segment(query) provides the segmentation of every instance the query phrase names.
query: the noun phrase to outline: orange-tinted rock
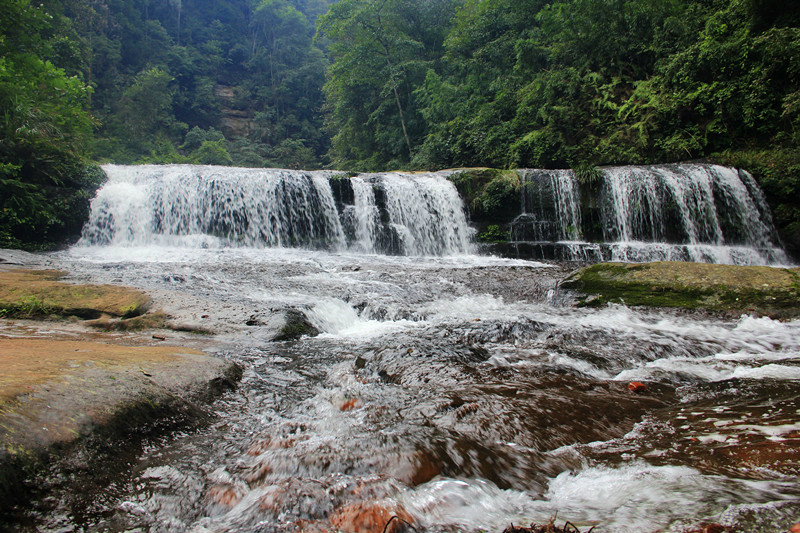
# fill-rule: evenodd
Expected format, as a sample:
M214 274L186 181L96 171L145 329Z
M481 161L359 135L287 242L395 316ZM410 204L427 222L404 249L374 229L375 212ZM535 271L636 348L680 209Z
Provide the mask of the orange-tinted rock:
M752 469L766 469L779 472L788 475L797 475L800 471L800 449L795 441L777 441L768 440L760 442L752 443L745 442L741 444L720 449L719 453L729 456L733 462L741 468Z
M247 454L252 456L256 456L270 449L271 441L270 437L265 439L260 439L252 443L247 450Z
M339 508L330 517L331 524L338 530L344 533L401 533L409 529L407 524L413 524L413 519L410 514L397 503L390 501L368 501L349 504Z
M415 468L409 482L410 485L415 486L426 482L441 474L441 466L439 462L429 454L424 452L418 452L414 454L414 460L413 465Z
M344 401L338 408L342 411L347 411L355 409L361 406L361 402L356 398L349 398Z
M257 483L262 481L268 474L272 473L273 469L271 465L267 461L263 461L253 466L255 467L245 476L245 480L249 483Z
M792 533L800 533L800 523L796 523L791 526L790 525L789 532Z
M412 486L416 486L429 481L441 473L441 462L433 455L429 452L424 450L419 450L410 455L402 454L388 466L386 473L392 478Z
M251 444L247 451L247 454L253 456L258 456L268 450L284 449L293 447L297 441L297 439L292 437L278 438L273 439L273 438L269 437L257 440Z
M628 385L629 390L636 393L641 393L646 391L648 387L644 384L640 382L637 382L633 381L635 382L630 382Z
M227 507L233 507L241 501L241 495L233 486L221 484L219 485L215 485L209 488L206 494L206 498L212 503L218 504Z

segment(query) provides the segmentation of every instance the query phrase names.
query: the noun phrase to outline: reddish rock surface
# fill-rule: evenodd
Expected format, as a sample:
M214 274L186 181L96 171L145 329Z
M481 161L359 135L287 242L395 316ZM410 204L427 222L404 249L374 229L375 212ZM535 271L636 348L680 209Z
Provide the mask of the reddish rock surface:
M630 382L628 385L629 390L636 393L641 393L646 391L647 390L647 386L643 383L634 381L635 382Z
M409 530L408 524L413 524L413 519L408 512L395 502L386 500L384 501L368 501L349 504L339 508L330 516L330 521L333 526L344 533L400 533Z
M211 502L226 507L233 507L241 501L242 496L233 486L221 484L219 485L215 485L209 488L206 494L206 498Z

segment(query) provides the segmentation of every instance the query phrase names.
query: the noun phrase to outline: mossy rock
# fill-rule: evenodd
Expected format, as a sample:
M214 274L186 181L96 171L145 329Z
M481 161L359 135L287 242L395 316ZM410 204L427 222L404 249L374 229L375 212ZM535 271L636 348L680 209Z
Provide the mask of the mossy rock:
M305 313L297 309L290 309L286 311L284 318L285 322L278 335L273 338L274 341L279 341L296 340L303 336L307 336L311 337L319 335L320 331L311 323Z
M151 303L151 298L144 292L129 288L110 285L71 284L59 281L65 274L59 271L33 270L16 270L0 271L0 317L11 318L39 318L50 315L69 316L78 316L82 318L97 318L103 315L128 318L138 316L146 312Z
M492 222L508 222L518 215L520 211L520 194L521 180L518 172L514 170L506 170L487 168L458 169L448 177L453 182L462 198L469 208L471 217L475 220L480 220Z
M579 306L599 306L609 303L623 303L629 306L672 307L741 313L747 312L783 318L800 317L800 270L784 268L722 265L678 262L657 262L644 264L600 263L577 271L564 280L560 286L584 294L579 301Z

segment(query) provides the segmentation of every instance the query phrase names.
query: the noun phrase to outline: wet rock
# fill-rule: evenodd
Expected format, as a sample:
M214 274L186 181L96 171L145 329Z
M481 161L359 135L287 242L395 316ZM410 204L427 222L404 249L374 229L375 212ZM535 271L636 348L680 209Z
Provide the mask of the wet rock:
M420 485L429 481L442 473L442 465L440 460L433 454L426 450L419 450L409 455L404 454L399 457L397 462L389 466L387 470L391 477L410 486L415 486Z
M478 404L474 402L466 404L460 406L455 410L454 415L456 419L461 419L465 417L470 414L477 412L479 408Z
M30 486L30 479L22 481L29 473L39 471L49 465L71 472L75 470L100 475L130 441L208 418L200 403L211 399L241 378L241 369L236 365L187 348L171 346L124 346L105 343L16 338L2 339L0 366L4 370L0 390L0 515L6 506L29 497L22 489L23 484Z
M734 445L726 446L717 453L730 458L730 461L744 471L753 472L779 472L785 475L800 475L800 447L798 447L798 436L785 435L786 440L766 440L759 442L749 442L744 435L740 442Z
M697 528L688 530L687 529L686 533L725 533L731 531L731 528L722 525L718 523L706 523L708 524L703 524Z
M233 507L241 501L242 495L236 488L231 485L223 484L219 484L210 487L206 493L206 499L212 504L214 504L229 508Z
M324 522L320 521L298 520L293 523L298 533L334 533Z
M359 399L354 397L350 397L345 399L337 405L338 409L342 411L348 411L356 409L361 407L361 403Z
M308 480L293 477L285 479L280 482L269 487L264 495L258 501L259 510L274 516L294 516L302 520L314 520L323 519L333 511L333 506L323 484L317 483L309 483Z
M303 336L317 336L320 332L309 320L305 314L300 309L290 309L286 311L284 316L285 322L279 333L272 339L275 341L295 340Z
M264 325L264 323L258 319L256 315L251 315L245 323L248 326L260 326Z
M368 501L349 504L339 508L330 516L330 522L338 530L344 533L400 533L410 530L413 525L413 518L402 506L391 500Z
M552 518L549 523L542 525L533 524L529 527L511 525L502 531L505 533L581 533L581 530L576 526L570 522L565 522L563 526L561 527L555 525L555 518ZM594 529L594 526L585 532L588 533Z
M633 392L636 393L642 393L647 391L647 386L644 384L640 382L634 381L635 382L630 382L628 385L628 389Z
M560 287L577 291L586 296L577 305L597 307L610 302L634 306L675 307L738 313L748 313L781 318L792 318L800 315L800 269L677 262L656 262L641 264L602 263L579 270L562 281Z

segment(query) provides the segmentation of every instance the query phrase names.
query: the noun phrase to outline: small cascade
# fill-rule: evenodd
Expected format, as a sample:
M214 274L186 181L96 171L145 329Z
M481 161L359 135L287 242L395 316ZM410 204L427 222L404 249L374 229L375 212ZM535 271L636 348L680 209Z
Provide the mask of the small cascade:
M715 165L683 164L674 165L610 167L602 170L602 177L596 183L580 184L571 170L522 170L521 213L511 225L513 252L524 257L581 261L647 261L670 260L741 264L787 264L789 260L779 243L764 197L751 175L744 171Z
M471 249L469 229L462 204L454 187L442 173L415 175L395 173L350 177L327 171L310 172L270 169L252 169L187 165L156 165L126 166L108 165L103 167L109 178L93 200L90 220L84 229L82 245L144 246L156 244L175 246L297 247L335 251L343 250L402 255L448 255L468 253Z
M581 240L580 192L570 170L521 170L521 214L512 226L512 239L518 241L572 241Z

